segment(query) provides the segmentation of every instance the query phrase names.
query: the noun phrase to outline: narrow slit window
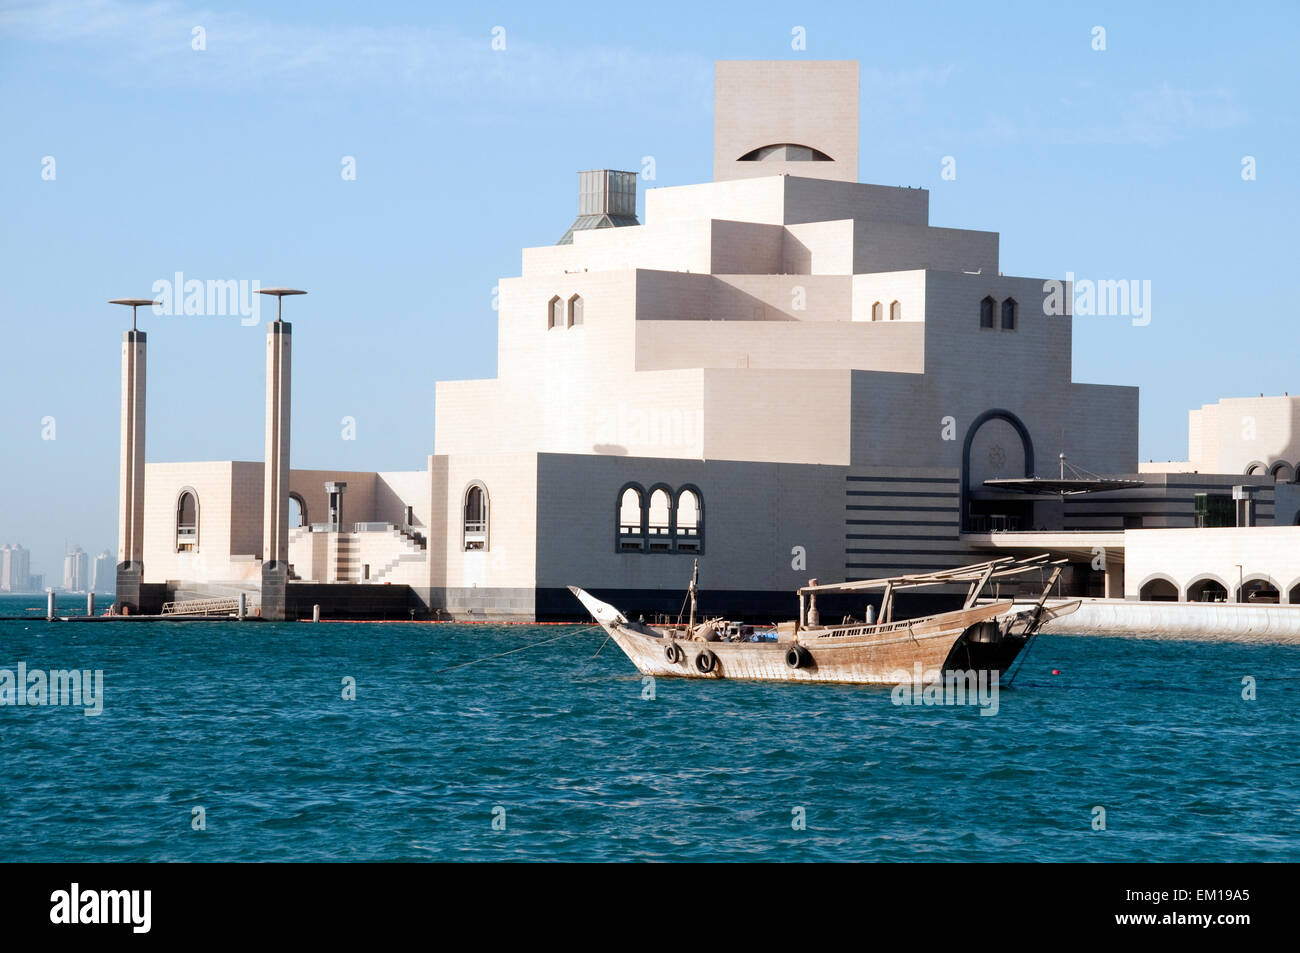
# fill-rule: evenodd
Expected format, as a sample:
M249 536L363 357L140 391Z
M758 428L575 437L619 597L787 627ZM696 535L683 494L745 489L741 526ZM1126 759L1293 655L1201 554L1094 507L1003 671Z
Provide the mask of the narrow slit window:
M1017 326L1018 312L1017 302L1013 298L1009 298L1002 301L1001 314L1001 328L1004 330L1016 330Z

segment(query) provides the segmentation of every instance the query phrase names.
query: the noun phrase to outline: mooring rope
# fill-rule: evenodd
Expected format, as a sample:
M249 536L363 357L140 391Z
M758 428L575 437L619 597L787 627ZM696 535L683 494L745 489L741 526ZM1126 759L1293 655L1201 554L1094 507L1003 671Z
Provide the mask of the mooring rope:
M598 625L586 627L572 632L567 632L551 638L538 641L507 651L461 663L437 671L433 674L441 674L483 662L495 659L560 640L564 638L602 628Z
M686 596L685 596L677 618L677 625L681 625L683 615L685 614L687 604L690 598L689 590Z
M601 644L596 651L590 658L589 661L594 660L601 652L605 646L610 640L613 637L607 633L605 640Z
M1004 684L1007 686L1011 686L1019 672L1023 667L1024 661L1028 656L1033 647L1034 643L1038 637L1039 632L1035 631L1030 637L1027 644L1008 672L1008 676Z

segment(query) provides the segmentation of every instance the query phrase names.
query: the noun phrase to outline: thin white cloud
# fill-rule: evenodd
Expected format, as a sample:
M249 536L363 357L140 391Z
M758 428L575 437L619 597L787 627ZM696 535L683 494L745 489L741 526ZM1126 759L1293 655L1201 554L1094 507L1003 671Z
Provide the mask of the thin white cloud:
M381 90L419 92L425 99L508 100L512 103L592 101L617 105L648 96L681 102L711 92L712 61L689 53L652 56L627 48L596 46L554 49L505 24L505 50L493 50L490 23L479 37L431 27L312 26L170 3L129 3L122 0L73 0L51 4L21 3L0 10L0 34L22 43L78 53L83 66L122 84L208 87L234 91L275 87L335 94ZM203 28L205 50L192 49L193 29Z

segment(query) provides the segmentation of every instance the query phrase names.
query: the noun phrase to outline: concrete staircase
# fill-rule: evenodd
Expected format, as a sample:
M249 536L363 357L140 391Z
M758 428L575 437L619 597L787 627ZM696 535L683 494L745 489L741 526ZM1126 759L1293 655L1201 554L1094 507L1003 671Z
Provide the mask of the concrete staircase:
M335 579L340 582L359 582L361 570L358 553L358 546L356 538L350 534L338 534L334 540L334 561Z

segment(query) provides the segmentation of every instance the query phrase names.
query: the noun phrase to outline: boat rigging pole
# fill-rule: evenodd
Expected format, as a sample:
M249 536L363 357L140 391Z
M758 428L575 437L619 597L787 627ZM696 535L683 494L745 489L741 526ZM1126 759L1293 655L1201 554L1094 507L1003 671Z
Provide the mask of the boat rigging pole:
M689 590L689 596L690 604L687 634L693 637L694 631L694 623L696 612L696 595L698 575L698 559L694 559L692 575Z

